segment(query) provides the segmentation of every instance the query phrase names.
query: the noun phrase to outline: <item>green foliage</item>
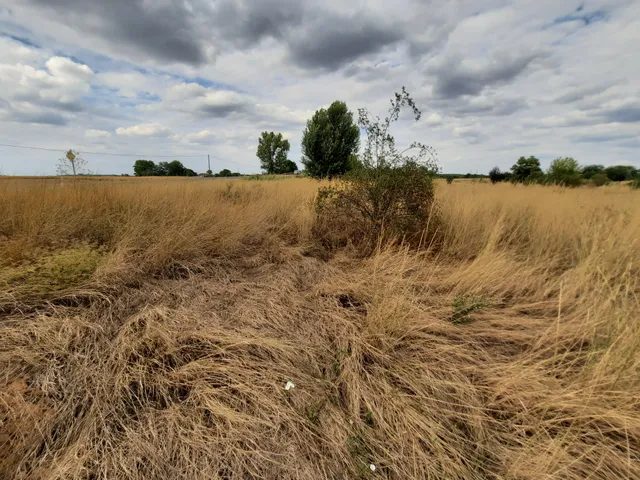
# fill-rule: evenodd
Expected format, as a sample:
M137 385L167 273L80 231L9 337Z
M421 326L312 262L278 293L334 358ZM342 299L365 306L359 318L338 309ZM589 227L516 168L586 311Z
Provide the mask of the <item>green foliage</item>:
M529 158L521 157L518 160L511 168L512 173L511 180L515 183L521 183L528 182L537 178L540 178L538 174L543 174L542 170L540 166L540 162L536 157L530 156ZM534 175L534 179L530 179L531 175Z
M454 297L452 304L453 312L451 316L451 322L455 324L464 324L473 321L470 317L471 314L484 308L491 306L491 302L484 296L465 295L458 295Z
M570 157L560 157L552 161L548 173L552 178L561 178L567 176L576 176L580 174L580 170L578 162L574 159Z
M603 173L599 173L594 175L591 179L592 184L598 187L600 186L604 186L605 184L609 183L609 180L607 176Z
M549 183L549 178L544 172L540 171L534 171L522 182L526 184L531 185L536 184L545 185Z
M580 169L578 162L574 159L570 157L566 157L564 158L556 158L551 164L548 173L548 182L557 185L572 187L580 186L582 183Z
M631 188L636 189L640 189L640 176L631 181L631 183L629 184Z
M631 180L635 178L638 173L636 169L632 166L620 165L613 166L605 168L605 173L610 180L616 182Z
M352 156L358 150L360 133L358 127L354 122L353 115L348 109L344 102L334 101L328 109L319 109L308 122L303 134L302 143L303 163L309 175L315 178L332 178L343 174L350 170L353 165Z
M298 166L297 165L294 161L290 160L286 160L282 166L282 168L277 173L285 174L288 173L294 173L298 170Z
M133 167L135 176L197 176L196 172L185 167L180 161L176 160L169 162L160 162L156 165L153 161L147 160L137 160Z
M401 93L397 93L392 101L388 116L382 121L377 117L372 117L367 110L361 109L359 113L359 127L367 132L367 144L361 159L362 166L349 172L339 184L320 189L316 203L320 224L327 227L324 231L342 236L337 242L351 242L369 248L375 246L382 236L389 238L403 238L409 241L420 241L424 232L430 225L434 208L434 190L433 177L438 170L434 149L415 142L407 149L400 151L395 147L395 140L389 131L391 124L396 121L402 108L410 106L417 121L420 117L420 112L404 88ZM405 155L410 149L418 151L414 156Z
M196 173L186 168L181 162L177 160L173 160L167 164L166 170L168 176L193 176L192 173Z
M604 175L605 167L602 165L589 165L582 167L581 172L582 177L586 179L593 179L597 175Z
M287 156L290 149L290 145L289 141L283 138L282 133L268 132L264 131L258 141L258 145L256 155L261 161L261 168L269 174L286 173L288 168L291 169Z
M228 169L224 169L219 172L220 173L215 174L216 177L237 177L242 175L238 172L232 172Z
M498 168L497 166L490 170L489 175L490 180L492 184L494 184L507 180L509 176L508 172L502 172L499 167Z
M133 168L135 176L150 176L155 175L156 166L154 162L150 160L142 160L136 160Z
M455 178L455 176L451 175L445 175L444 177L447 183L448 184L452 184Z
M347 171L351 171L363 168L362 162L358 159L357 155L353 154L349 156L348 165Z

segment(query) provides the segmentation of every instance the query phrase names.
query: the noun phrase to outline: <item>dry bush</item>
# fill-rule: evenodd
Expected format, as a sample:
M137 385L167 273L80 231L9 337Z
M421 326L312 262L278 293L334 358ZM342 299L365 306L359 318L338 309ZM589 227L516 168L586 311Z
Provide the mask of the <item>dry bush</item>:
M101 260L93 274L43 296L14 294L0 315L0 478L35 479L190 479L445 478L449 479L640 478L640 335L639 312L640 194L628 188L574 189L457 183L437 186L443 243L436 253L388 247L363 260L339 252L328 263L300 254L310 241L316 184L302 180L265 182L183 181L131 181L81 182L68 186L0 180L2 273L51 261L71 248L96 248ZM42 276L27 276L27 282L41 282Z
M436 203L434 197L434 184L432 176L425 173L418 164L408 163L397 167L362 168L351 173L332 185L319 189L316 201L317 216L313 231L316 238L329 249L352 245L365 254L371 254L378 245L402 242L422 247L432 239L437 228L438 220Z

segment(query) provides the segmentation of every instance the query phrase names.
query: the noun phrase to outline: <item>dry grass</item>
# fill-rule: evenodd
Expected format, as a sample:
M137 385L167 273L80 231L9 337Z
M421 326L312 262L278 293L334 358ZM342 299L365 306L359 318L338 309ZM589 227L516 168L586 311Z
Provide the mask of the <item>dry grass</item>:
M134 179L65 181L0 179L0 408L0 479L213 479L430 478L455 479L640 478L640 271L640 193L617 187L568 190L459 182L437 185L442 219L437 242L420 252L389 246L366 260L342 250L330 258L312 242L313 198L317 183L299 179L265 182L189 180L165 182Z

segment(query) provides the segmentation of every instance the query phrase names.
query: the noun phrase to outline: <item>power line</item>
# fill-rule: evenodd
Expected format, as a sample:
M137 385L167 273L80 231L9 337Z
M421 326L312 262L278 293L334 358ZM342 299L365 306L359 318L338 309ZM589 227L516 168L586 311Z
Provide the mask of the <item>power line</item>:
M206 154L192 154L184 155L180 154L164 155L145 155L137 154L119 153L97 152L82 151L81 153L85 154L100 155L116 156L135 157L139 157L150 156L158 158L193 157L202 157ZM61 152L65 153L66 149L61 149L16 145L0 143L0 146L4 147L19 148L25 149L47 151L57 152Z
M174 158L178 157L183 158L187 158L204 157L205 154L183 154L161 155L130 154L126 153L93 152L86 151L82 151L80 154L113 156L132 157L137 157L142 158L146 157L159 158ZM0 147L5 147L16 148L64 153L67 149L62 149L37 147L0 143ZM223 162L227 162L244 166L253 167L254 165L234 161L213 156L211 158Z

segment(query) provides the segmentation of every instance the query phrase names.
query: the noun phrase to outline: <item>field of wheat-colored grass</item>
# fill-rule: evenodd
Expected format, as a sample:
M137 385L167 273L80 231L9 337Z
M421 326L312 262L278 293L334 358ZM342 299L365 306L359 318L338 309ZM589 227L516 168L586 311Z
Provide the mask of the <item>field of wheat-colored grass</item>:
M0 478L15 479L518 479L640 479L640 192L621 186L570 189L467 182L437 183L438 223L434 238L419 249L386 244L366 258L349 246L329 252L314 240L314 197L319 183L298 177L272 181L184 179L0 179Z

